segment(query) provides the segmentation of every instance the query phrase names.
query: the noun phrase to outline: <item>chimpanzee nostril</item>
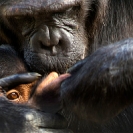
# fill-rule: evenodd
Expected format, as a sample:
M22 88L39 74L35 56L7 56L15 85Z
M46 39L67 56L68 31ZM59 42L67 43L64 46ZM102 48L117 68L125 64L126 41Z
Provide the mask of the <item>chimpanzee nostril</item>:
M38 32L38 37L39 35L38 40L38 41L42 42L40 43L46 46L50 46L50 35L49 30L47 26L43 26L43 28L41 28Z
M56 45L58 45L61 38L61 36L58 29L56 28L49 27L49 28L46 26L41 27L33 36L32 34L32 37L30 39L30 43L33 51L37 52L41 52L50 51L54 53L52 54L56 54Z
M47 26L43 26L41 30L40 28L39 34L39 38L37 39L45 46L49 46L47 47L52 46L58 45L60 39L60 35L57 29L50 27L48 28Z
M50 41L51 45L54 45L52 46L57 45L58 45L61 38L61 34L58 32L60 31L55 28L50 27L50 31L49 29L50 33L49 31L50 35Z

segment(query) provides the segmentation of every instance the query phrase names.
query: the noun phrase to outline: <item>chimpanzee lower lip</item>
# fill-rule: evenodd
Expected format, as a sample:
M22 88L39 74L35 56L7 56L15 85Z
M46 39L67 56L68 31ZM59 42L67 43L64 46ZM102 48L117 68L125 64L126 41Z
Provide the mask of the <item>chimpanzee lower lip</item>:
M70 58L66 57L68 58L64 57L60 57L54 56L55 57L48 56L41 54L38 55L37 53L37 55L32 53L32 55L31 56L27 55L25 55L25 61L28 66L30 70L40 73L44 75L48 75L50 72L54 71L58 73L58 74L65 73L67 69L77 62L78 61L77 57L75 60L74 58L70 60ZM37 60L37 62L34 61ZM38 66L39 63L39 68Z
M48 53L44 51L43 52L39 52L39 53L34 51L30 51L30 53L34 56L38 56L36 57L41 56L43 58L47 58L45 59L49 58L53 58L58 59L56 58L61 59L68 59L72 57L73 57L74 53L74 51L61 52L56 54L50 53L51 52ZM79 56L81 60L84 56L84 54L81 55L77 54L79 55L75 56L75 58L79 58Z

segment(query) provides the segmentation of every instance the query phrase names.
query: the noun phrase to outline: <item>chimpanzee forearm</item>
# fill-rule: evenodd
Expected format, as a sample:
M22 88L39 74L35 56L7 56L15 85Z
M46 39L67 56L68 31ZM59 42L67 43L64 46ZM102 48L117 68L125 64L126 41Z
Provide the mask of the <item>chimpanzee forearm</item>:
M65 102L65 106L72 110L72 111L76 112L76 114L82 118L94 121L105 121L115 116L125 108L133 102L133 91L132 87L133 79L132 77L133 73L133 56L132 58L133 50L133 40L131 39L127 39L129 40L124 40L115 44L110 45L99 49L91 55L89 56L85 59L76 64L73 68L70 69L71 77L64 81L61 87L62 97L63 97Z
M0 132L3 133L39 133L43 132L52 133L72 133L71 131L67 129L67 124L65 120L61 115L55 114L51 114L42 112L28 107L24 105L17 104L17 105L12 103L1 97L0 100L0 120L1 118L0 125Z

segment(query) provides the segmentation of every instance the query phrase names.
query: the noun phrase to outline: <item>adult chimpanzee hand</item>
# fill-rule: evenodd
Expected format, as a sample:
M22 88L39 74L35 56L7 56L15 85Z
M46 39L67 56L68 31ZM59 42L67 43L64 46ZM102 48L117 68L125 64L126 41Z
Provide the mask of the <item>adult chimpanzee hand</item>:
M68 129L67 128L67 123L65 119L60 115L58 114L46 113L42 111L37 110L31 107L28 107L28 105L20 104L15 104L9 101L4 97L0 97L0 111L0 120L1 118L0 127L0 132L5 133L27 133L25 132L32 133L40 133L44 132L51 133L73 133ZM27 73L23 74L18 74L14 75L1 79L0 80L0 85L1 87L5 87L17 85L19 84L32 82L37 79L40 75L36 73Z

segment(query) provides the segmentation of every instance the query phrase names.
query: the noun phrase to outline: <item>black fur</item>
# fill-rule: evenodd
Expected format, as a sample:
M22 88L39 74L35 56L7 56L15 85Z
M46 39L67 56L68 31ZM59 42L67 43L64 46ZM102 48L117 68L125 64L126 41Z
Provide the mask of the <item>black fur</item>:
M6 43L12 45L17 53L24 61L29 71L35 71L45 75L52 71L56 71L59 73L63 73L79 60L83 59L87 55L89 56L77 64L69 71L72 76L62 84L61 89L62 98L64 101L64 109L69 110L63 112L69 123L68 127L77 133L84 133L88 132L95 133L99 132L102 133L117 133L121 132L126 133L133 131L132 118L132 74L132 39L126 40L122 40L128 38L133 37L133 12L132 14L133 4L132 0L75 0L67 1L61 0L45 1L39 0L35 2L34 0L23 1L17 0L18 1L5 0L7 1L0 0L0 23L1 27L0 31L1 43ZM126 110L120 114L119 113L126 108ZM79 117L78 119L75 114ZM118 41L121 42L114 43Z
M15 51L16 50L12 50L14 49L10 47L12 46L6 45L1 45L0 48L0 58L1 56L0 61L0 65L1 63L0 67L1 71L0 74L0 78L1 78L11 75L19 73L23 73L27 72L27 70L24 64L21 59L20 59Z
M61 89L62 91L62 97L66 100L67 106L72 112L75 111L78 116L89 121L102 122L106 121L112 118L117 115L124 109L131 104L132 104L133 100L132 96L133 92L132 87L132 77L133 53L133 39L127 39L129 40L124 40L117 43L102 47L89 56L83 60L79 62L68 71L70 72L72 76L62 83Z

